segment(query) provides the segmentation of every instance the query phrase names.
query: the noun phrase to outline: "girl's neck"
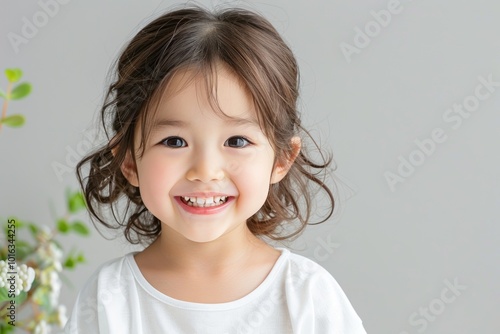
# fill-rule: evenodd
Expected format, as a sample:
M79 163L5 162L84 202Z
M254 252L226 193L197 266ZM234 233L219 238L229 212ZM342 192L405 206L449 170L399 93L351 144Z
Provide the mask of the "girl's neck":
M250 232L244 223L240 230L234 230L212 242L203 242L205 243L194 242L179 236L176 232L164 227L157 240L144 251L145 255L156 262L156 266L169 270L179 271L189 273L201 273L209 275L215 275L224 274L248 263L251 257L259 253L275 251L272 247L256 237Z
M262 283L272 270L281 253L254 236L249 231L241 230L233 235L227 234L215 241L203 243L196 243L180 237L173 231L164 230L154 243L144 251L136 255L135 259L145 279L157 290L166 295L179 300L198 303L221 303L233 301L239 299L253 291Z

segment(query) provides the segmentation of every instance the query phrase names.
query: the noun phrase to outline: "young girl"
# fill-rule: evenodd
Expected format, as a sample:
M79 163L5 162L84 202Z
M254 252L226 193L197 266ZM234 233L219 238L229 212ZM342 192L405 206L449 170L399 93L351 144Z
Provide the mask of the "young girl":
M66 328L66 333L148 333L203 333L224 334L242 333L365 334L361 321L338 284L327 271L311 260L265 243L266 239L283 240L299 234L309 222L313 185L326 192L331 204L328 220L333 210L333 194L317 175L328 167L331 158L316 164L309 159L301 139L307 132L302 129L296 105L298 94L298 68L292 52L269 22L257 14L243 9L228 9L215 13L194 6L166 13L142 29L127 46L118 61L116 81L110 86L102 113L102 120L108 135L108 118L112 134L108 144L83 159L77 169L92 218L109 228L122 228L128 241L148 245L145 249L106 263L93 275L80 293ZM114 224L106 219L103 209L111 211ZM89 177L83 177L83 169L89 164Z

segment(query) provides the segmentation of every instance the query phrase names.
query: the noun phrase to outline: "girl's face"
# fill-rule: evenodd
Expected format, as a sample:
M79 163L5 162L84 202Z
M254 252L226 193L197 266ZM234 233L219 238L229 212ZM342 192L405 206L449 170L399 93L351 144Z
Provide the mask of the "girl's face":
M192 79L190 71L181 72L172 78L158 106L158 111L153 121L153 127L142 157L136 156L136 164L129 156L122 167L122 171L132 185L138 186L144 203L150 212L162 222L162 234L175 232L189 240L197 242L213 241L233 231L247 231L246 220L260 209L267 197L270 184L278 182L285 176L287 169L278 165L274 167L274 151L257 123L256 114L251 97L233 74L219 66L217 76L217 98L222 111L231 118L225 118L215 112L210 105L203 80L199 78ZM139 147L140 132L135 131L136 147Z

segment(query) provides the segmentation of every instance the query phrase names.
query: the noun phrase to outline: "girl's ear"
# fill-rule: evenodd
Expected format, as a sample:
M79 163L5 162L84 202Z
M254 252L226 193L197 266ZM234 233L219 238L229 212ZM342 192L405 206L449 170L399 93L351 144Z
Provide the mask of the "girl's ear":
M127 152L125 158L120 167L121 172L131 185L135 187L138 187L139 185L137 173L136 164L133 158L132 157L130 150L127 150ZM119 146L115 146L111 151L113 155L114 156L115 156Z
M123 175L131 185L135 187L139 187L139 178L137 175L137 167L134 159L130 150L127 150L127 153L125 154L125 158L121 164L120 169ZM109 143L109 146L115 146L111 149L111 153L115 158L119 147L119 144L114 145L116 140L116 136L112 138Z
M124 176L132 186L137 187L139 187L138 175L137 174L136 164L133 158L132 158L130 150L127 150L127 152L124 160L120 167L121 171Z
M277 162L271 175L271 184L277 183L283 179L286 175L293 164L296 158L300 152L301 146L301 139L298 137L293 137L291 140L292 151L289 157L287 157L285 161Z

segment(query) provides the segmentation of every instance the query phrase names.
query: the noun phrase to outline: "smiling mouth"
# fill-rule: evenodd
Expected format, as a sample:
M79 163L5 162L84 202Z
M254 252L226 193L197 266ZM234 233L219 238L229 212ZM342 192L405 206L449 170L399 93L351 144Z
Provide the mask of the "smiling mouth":
M219 206L227 202L228 198L228 196L224 196L202 197L192 197L180 196L180 200L185 204L189 206L198 207L214 207Z

